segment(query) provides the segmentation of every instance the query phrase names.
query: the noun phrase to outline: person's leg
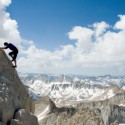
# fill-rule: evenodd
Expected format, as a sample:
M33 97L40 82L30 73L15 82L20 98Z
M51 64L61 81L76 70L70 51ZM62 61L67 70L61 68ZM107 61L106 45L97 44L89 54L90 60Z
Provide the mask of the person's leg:
M9 54L12 58L12 62L13 60L13 56L14 52L10 52Z
M13 60L15 64L15 66L13 66L14 68L17 67L16 60L18 52L16 51L14 51L13 54L14 54L12 62Z
M15 58L14 63L15 63L15 67L17 67L16 60Z
M16 68L17 67L16 60L14 60L15 65L11 66L14 68Z

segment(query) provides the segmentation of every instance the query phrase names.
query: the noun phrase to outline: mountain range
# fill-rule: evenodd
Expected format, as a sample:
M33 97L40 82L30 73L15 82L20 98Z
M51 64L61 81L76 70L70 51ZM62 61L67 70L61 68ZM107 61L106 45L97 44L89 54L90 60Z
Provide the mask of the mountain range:
M41 103L41 99L47 96L55 103L56 107L60 108L65 107L64 110L67 106L67 108L73 107L78 111L76 114L82 111L81 110L81 109L86 111L85 107L86 108L88 108L98 112L97 115L101 116L103 120L105 125L110 125L112 122L112 125L117 125L117 121L123 124L118 124L120 125L124 125L125 121L125 116L124 118L125 110L125 76L113 76L109 75L99 76L92 76L72 75L68 75L60 74L62 75L43 74L23 73L18 73L22 81L28 89L29 93L34 100L38 102L40 101ZM42 115L50 110L48 106L52 107L48 104L45 109L42 113L38 115L40 120L45 116ZM53 122L50 120L52 116L55 118L55 116L51 115L50 115L45 119L48 121ZM39 124L42 125L49 125L49 123L43 123ZM101 121L99 120L98 119L99 125L103 125ZM58 115L56 115L61 117L62 114ZM55 124L56 119L55 119L53 124ZM72 111L73 110L69 109L68 110L72 112ZM66 124L62 122L61 122L61 124ZM92 112L90 110L86 110L88 111Z
M113 97L119 90L124 90L125 88L125 76L111 76L109 75L93 77L77 75L52 75L42 74L24 73L19 73L19 75L22 81L27 87L31 96L32 96L34 100L39 100L42 96L46 96L48 95L57 105L61 105L62 101L64 107L64 104L67 105L74 103L80 102L84 100L88 101L97 100L104 100Z

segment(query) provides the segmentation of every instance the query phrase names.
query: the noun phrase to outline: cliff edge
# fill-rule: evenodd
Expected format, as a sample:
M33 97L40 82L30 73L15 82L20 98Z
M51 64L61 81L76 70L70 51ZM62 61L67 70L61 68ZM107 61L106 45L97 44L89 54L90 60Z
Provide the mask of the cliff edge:
M12 69L12 64L11 62L6 55L4 51L0 49L0 125L38 125L38 121L37 118L31 113L34 113L34 105L32 100L27 91L25 87L20 80L15 69L13 67Z

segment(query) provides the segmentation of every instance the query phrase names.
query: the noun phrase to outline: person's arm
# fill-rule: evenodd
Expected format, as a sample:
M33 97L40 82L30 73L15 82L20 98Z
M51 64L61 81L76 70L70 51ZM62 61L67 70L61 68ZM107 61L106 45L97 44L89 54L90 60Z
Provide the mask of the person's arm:
M8 47L8 45L4 47L0 47L2 49L7 49Z
M0 49L8 49L5 47L0 47Z

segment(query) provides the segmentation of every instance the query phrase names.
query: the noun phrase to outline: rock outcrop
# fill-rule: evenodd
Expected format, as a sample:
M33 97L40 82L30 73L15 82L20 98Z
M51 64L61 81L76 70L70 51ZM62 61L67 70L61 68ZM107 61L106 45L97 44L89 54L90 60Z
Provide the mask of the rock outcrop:
M38 125L38 122L36 117L31 113L27 110L26 109L22 109L17 112L16 113L14 119L11 120L11 124L9 125Z
M124 96L124 92L123 90L121 94L119 93L117 94L112 98L108 100L88 102L84 102L74 107L57 107L54 102L50 99L46 97L47 98L40 99L44 101L42 102L47 102L47 106L48 104L49 106L48 116L47 113L45 118L45 114L40 121L40 125L65 125L63 124L68 125L119 125L119 123L125 123L125 113ZM118 99L119 101L119 106L118 103ZM40 102L39 105L41 105ZM44 106L45 108L45 105Z
M101 117L97 116L95 112L87 108L85 109L79 110L72 115L70 115L66 112L58 113L54 113L50 114L42 120L41 125L51 125L49 124L54 125L104 125L103 120L102 121Z
M112 125L119 125L119 122L118 121L114 121L116 122L109 124ZM123 123L123 125L124 125L124 124Z
M48 115L47 115L43 117L42 116L42 120L40 120L40 125L104 125L103 121L100 115L96 110L92 110L88 108L81 109L77 109L73 107L59 107L61 108L56 107L56 106L52 100L47 97L44 97L43 100L47 102L47 106L49 103L49 108Z
M22 124L20 120L21 119L13 120L11 119L16 118L16 112L17 112L22 109L25 109L33 113L34 113L34 104L27 91L25 87L20 80L15 69L13 67L12 69L12 64L11 62L6 55L3 50L0 49L0 125L10 125L11 122L11 125L27 125L24 123ZM31 117L33 116L29 113L29 117L27 114L27 117L33 118ZM37 123L31 125L37 125L38 121ZM28 125L30 125L29 123Z
M50 113L54 113L59 114L63 112L65 112L69 115L71 116L74 115L77 110L76 108L70 107L59 107L61 108L56 107L55 103L50 99Z
M115 124L117 123L113 123L117 120L120 123L125 123L125 90L121 89L118 89L117 93L112 98L104 100L98 101L94 100L96 101L86 101L85 103L85 101L77 105L77 109L80 109L87 108L87 107L93 110L93 109L97 109L98 108L100 110L103 121L104 121L105 125L110 125L111 123Z

